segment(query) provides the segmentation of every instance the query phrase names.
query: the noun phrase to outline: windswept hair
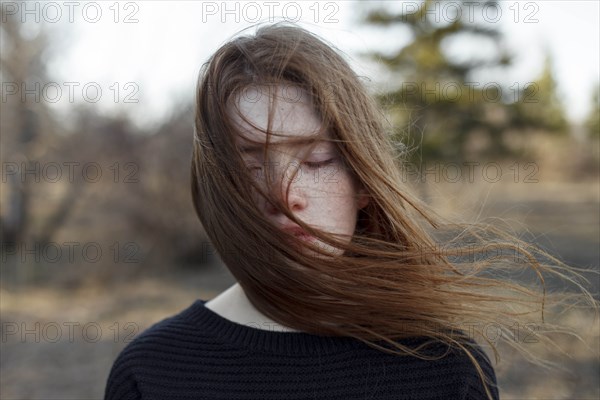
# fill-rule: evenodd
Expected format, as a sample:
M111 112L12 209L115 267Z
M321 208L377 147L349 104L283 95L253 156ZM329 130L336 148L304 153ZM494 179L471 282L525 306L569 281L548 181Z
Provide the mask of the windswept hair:
M499 360L496 344L489 340L484 329L492 324L501 331L498 337L542 365L514 336L514 327L537 321L537 338L553 346L549 333L563 328L547 323L544 313L553 305L581 305L598 310L597 302L580 282L582 276L546 253L490 224L451 223L442 218L411 194L402 177L403 157L391 139L382 114L361 80L338 52L315 35L294 25L281 23L259 27L254 35L236 37L221 47L203 67L198 82L191 180L193 203L198 216L217 251L252 303L263 314L288 327L317 335L354 337L379 350L396 354L427 358L422 348L411 348L395 341L403 338L424 337L464 351L475 366L491 399L488 382L472 352L471 340L485 340ZM367 190L370 201L359 213L357 228L350 242L303 223L280 201L256 185L245 167L234 140L240 129L231 119L236 102L250 87L274 87L283 85L299 88L308 94L324 129L328 129L348 171ZM290 219L323 242L343 250L343 254L329 257L313 243L312 255L282 238L285 234L266 219L251 198L252 190L257 190ZM545 282L549 277L564 280L575 286L576 292L547 292ZM513 278L527 271L536 279L529 283ZM274 99L269 107L271 117L276 103Z

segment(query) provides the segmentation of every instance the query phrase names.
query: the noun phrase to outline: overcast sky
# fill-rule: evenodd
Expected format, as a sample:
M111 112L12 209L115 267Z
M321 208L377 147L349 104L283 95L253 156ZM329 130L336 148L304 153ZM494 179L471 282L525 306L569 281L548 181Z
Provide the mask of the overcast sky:
M333 43L352 57L355 70L377 81L383 75L377 72L377 66L364 61L358 54L374 50L391 51L409 40L400 29L386 32L356 23L367 7L356 1L238 2L224 2L174 1L159 1L75 3L72 7L60 2L29 4L25 11L21 2L3 2L2 7L26 21L26 33L35 34L37 17L46 23L57 36L59 45L50 62L52 76L63 89L63 95L56 105L63 112L76 103L91 103L101 112L128 111L142 124L151 125L168 115L179 99L192 96L199 66L225 41L238 31L258 21L267 21L271 18L297 20L306 27ZM502 1L501 16L490 8L484 16L481 11L473 12L463 5L461 12L499 28L505 35L507 47L515 56L514 65L507 74L483 74L477 78L483 83L494 81L512 85L523 85L535 79L542 70L545 50L552 55L561 96L571 120L582 121L590 111L592 90L599 80L600 62L599 1ZM464 57L486 51L481 43L462 42L454 51ZM452 19L458 2L439 2L435 14L440 20ZM417 2L383 2L387 7L411 11ZM68 88L63 82L77 82L72 99L67 99ZM99 100L94 104L97 87L103 92Z

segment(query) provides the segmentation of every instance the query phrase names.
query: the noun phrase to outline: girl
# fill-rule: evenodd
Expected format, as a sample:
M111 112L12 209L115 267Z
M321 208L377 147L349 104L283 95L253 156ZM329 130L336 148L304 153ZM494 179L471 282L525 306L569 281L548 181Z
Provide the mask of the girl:
M191 179L194 207L210 239L238 283L210 301L198 300L187 309L151 327L125 348L113 365L107 386L105 399L497 399L499 395L492 363L475 339L486 341L495 349L483 330L491 323L508 339L515 325L543 312L548 295L524 284L504 281L487 272L531 268L542 278L543 272L565 277L558 269L542 265L530 248L495 229L445 223L403 187L397 148L383 127L381 115L356 74L335 50L307 31L293 25L277 24L261 27L254 36L239 37L220 48L203 67L198 85ZM518 341L506 341L520 349ZM490 257L490 244L496 250Z

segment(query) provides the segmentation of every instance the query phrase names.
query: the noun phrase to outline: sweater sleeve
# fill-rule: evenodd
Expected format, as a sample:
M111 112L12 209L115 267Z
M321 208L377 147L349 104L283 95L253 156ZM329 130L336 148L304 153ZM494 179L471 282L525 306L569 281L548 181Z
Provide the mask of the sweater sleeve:
M112 367L106 384L104 400L137 400L141 399L141 394L138 388L136 380L132 371L131 370L127 349L125 349L116 359Z

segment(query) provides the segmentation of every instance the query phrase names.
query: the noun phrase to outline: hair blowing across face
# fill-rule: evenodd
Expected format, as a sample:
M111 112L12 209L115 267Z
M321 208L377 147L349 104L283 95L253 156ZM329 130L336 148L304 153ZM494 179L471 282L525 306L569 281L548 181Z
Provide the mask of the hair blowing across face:
M306 30L289 24L261 26L254 35L238 37L222 46L203 67L198 83L191 180L193 203L199 219L223 261L242 287L252 304L263 314L288 327L313 334L354 337L382 351L425 358L424 352L397 343L394 339L420 336L464 350L468 354L483 380L484 375L468 347L470 339L481 339L488 342L498 357L495 345L487 338L483 329L490 324L501 330L500 339L529 355L518 340L510 340L513 326L539 320L540 333L557 329L544 321L544 311L551 305L578 302L597 309L597 301L574 279L580 276L554 258L491 226L447 223L409 193L402 181L402 163L384 127L382 115L359 78L333 48ZM322 255L316 247L311 255L281 237L285 235L269 222L251 200L251 192L257 189L244 166L234 141L237 127L232 121L230 110L249 87L274 87L279 85L292 85L308 93L325 129L329 130L346 166L369 195L369 204L360 211L355 236L348 242L305 225L283 204L271 199L290 219L320 239L344 250L343 254L333 257ZM544 281L549 276L566 280L580 289L579 294L546 293ZM533 271L538 283L527 285L504 277L524 271Z

